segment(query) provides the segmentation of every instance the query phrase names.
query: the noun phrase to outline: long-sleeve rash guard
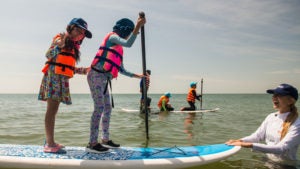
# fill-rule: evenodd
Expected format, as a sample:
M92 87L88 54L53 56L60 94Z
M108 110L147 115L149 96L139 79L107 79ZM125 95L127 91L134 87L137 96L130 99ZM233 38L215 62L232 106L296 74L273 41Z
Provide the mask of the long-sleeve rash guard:
M288 161L293 160L291 161L297 160L296 154L297 154L298 147L300 143L300 119L298 118L290 127L285 137L281 141L280 139L281 135L282 125L284 121L290 112L285 113L281 114L278 112L271 114L267 116L260 126L254 133L249 136L240 139L246 142L253 142L253 150L262 152L267 154L270 159L277 161ZM261 141L265 141L266 144L258 143Z

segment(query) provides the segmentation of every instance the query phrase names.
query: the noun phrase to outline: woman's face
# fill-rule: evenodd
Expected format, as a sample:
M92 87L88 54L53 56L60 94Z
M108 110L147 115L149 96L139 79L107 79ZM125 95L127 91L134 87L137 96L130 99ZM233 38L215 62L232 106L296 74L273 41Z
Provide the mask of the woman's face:
M72 30L70 34L71 39L74 41L78 41L82 40L85 36L85 30L81 28L75 26L70 30Z
M274 109L278 110L282 113L284 113L290 111L290 108L292 104L294 104L295 101L294 100L291 96L284 96L276 94L274 94L272 98L273 106Z

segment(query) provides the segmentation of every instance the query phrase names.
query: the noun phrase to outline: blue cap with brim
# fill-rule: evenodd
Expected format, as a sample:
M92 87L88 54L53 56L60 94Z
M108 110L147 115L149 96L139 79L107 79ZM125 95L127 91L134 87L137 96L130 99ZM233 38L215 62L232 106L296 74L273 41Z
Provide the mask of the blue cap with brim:
M296 100L298 100L298 90L294 87L288 84L280 84L277 88L273 89L270 89L266 91L267 93L272 94L276 94L284 96L288 96L287 95L291 96Z
M81 18L74 18L70 21L69 25L75 25L80 28L85 30L85 37L90 38L92 38L92 34L88 29L88 25L86 21L85 21Z
M172 96L170 92L166 92L164 95L169 98Z
M197 82L191 82L190 85L190 87L198 85L197 84Z

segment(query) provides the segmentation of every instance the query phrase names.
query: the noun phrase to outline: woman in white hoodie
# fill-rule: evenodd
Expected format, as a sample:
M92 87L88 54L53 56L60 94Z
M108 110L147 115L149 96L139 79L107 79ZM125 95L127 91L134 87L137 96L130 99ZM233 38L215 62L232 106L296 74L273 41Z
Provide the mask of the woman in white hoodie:
M298 117L298 113L297 108L295 104L298 98L298 92L296 88L288 84L282 84L277 87L278 88L267 90L267 93L273 94L272 100L274 109L278 110L277 112L269 114L265 119L260 126L254 133L249 136L236 140L230 140L225 143L231 145L239 146L247 148L251 148L255 151L266 153L267 157L273 161L279 162L283 162L284 164L293 165L298 161L296 156L299 144L300 144L300 120ZM267 144L260 143L262 140Z

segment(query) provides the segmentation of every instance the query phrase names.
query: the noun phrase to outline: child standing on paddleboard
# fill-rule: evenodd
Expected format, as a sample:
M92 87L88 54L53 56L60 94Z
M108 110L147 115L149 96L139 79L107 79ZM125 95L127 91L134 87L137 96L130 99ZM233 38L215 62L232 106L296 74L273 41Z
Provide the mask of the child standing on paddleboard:
M55 36L49 49L46 54L48 60L45 66L42 70L44 74L40 88L38 99L40 100L47 101L47 110L45 116L45 121L46 143L44 147L44 152L49 153L65 153L63 145L59 144L54 141L54 133L55 119L59 106L60 102L68 105L72 104L70 95L69 86L69 79L73 77L74 74L87 74L89 68L79 68L75 67L76 62L80 61L80 53L79 49L82 42L85 37L89 38L93 37L91 33L88 29L87 23L81 18L74 18L68 25L65 33L61 33Z
M195 103L195 101L196 99L200 101L200 99L201 95L197 95L196 90L197 86L197 82L191 82L190 84L190 88L188 93L187 96L187 101L190 106L191 107L185 107L181 108L181 111L191 111L196 110Z
M150 84L150 80L151 70L146 70L146 76L140 80L140 91L141 95L140 104L140 113L145 113L144 106L144 95L143 86L145 80L146 87L145 85L146 89L146 93L148 91ZM152 99L149 97L147 97L146 104L148 109L150 110L150 106L151 102Z
M135 26L131 20L124 18L116 22L116 24L113 28L113 31L107 34L104 39L91 65L91 70L88 74L88 82L94 103L94 110L91 118L90 127L90 138L89 143L86 149L87 153L88 152L100 153L108 150L108 148L117 148L121 146L113 142L109 137L109 132L110 118L113 105L113 99L111 103L108 87L108 83L110 85L112 79L117 77L119 72L124 75L131 77L141 78L144 76L129 72L124 69L123 62L123 47L131 47L135 40L137 36L139 30L146 22L145 18L139 17ZM102 144L98 142L100 119L102 126Z

